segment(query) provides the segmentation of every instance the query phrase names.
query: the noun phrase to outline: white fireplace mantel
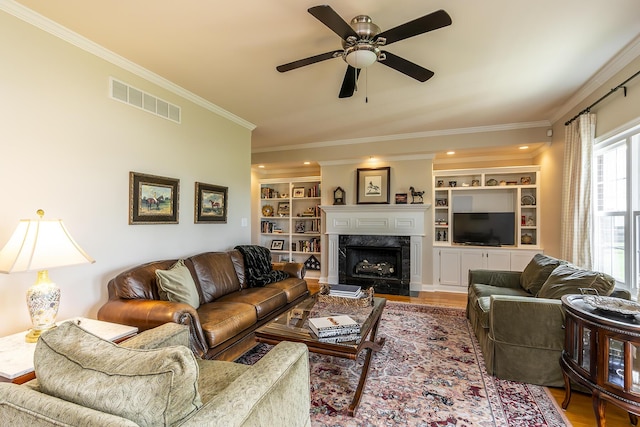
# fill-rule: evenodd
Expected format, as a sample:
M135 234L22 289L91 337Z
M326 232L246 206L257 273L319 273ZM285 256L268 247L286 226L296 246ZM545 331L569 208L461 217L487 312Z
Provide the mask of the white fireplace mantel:
M327 255L327 283L337 285L339 274L338 258L339 254L339 235L386 235L411 236L411 284L422 284L422 244L425 233L425 215L430 206L429 204L411 204L409 205L324 205L320 207L325 213L325 232L328 236Z
M336 234L385 235L425 236L425 213L430 208L429 204L413 204L409 205L336 205L320 206L325 213L325 233L329 235Z

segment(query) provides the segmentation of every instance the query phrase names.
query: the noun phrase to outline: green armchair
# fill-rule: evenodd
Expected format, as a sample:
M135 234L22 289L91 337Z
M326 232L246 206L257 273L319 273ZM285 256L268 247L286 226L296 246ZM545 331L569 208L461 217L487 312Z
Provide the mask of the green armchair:
M143 332L119 345L101 339L85 331L72 322L66 322L42 335L37 345L34 360L37 378L23 385L0 383L0 417L4 425L55 426L257 426L271 425L310 426L310 401L308 351L304 344L285 342L278 344L253 366L221 361L197 359L189 349L189 332L186 326L171 323Z
M564 335L565 315L560 298L566 294L579 294L583 288L596 289L600 295L609 295L630 300L630 292L614 288L615 280L606 274L581 269L566 262L546 255L537 254L522 272L486 270L469 270L467 316L478 339L488 373L502 379L558 387L564 387L559 361L564 345Z

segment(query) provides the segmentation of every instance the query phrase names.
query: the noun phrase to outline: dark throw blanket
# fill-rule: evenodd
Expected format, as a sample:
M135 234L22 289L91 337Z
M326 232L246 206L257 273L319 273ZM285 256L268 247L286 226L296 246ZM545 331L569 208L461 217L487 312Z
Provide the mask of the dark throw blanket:
M261 287L267 284L277 282L285 279L290 276L287 272L279 270L272 270L270 250L264 247L256 245L239 245L234 248L241 252L244 258L246 276L249 287Z

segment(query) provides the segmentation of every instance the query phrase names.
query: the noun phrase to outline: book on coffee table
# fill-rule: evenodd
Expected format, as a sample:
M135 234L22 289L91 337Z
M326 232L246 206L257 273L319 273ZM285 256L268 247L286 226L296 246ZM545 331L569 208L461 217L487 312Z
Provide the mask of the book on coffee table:
M344 342L355 341L359 343L361 339L360 333L354 333L352 334L340 335L325 337L319 337L318 340L325 343L339 343Z
M336 296L350 298L360 298L362 294L361 286L353 285L335 284L330 286L329 296Z
M349 316L347 315L337 315L331 316L313 318L309 318L309 328L320 338L330 337L339 335L358 334L360 333L361 325Z

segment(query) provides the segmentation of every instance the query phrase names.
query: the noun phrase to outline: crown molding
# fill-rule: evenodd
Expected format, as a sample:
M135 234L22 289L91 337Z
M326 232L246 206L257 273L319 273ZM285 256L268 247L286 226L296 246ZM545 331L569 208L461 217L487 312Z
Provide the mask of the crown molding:
M473 127L448 129L401 134L379 136L316 142L304 144L260 148L252 150L252 153L259 153L306 149L321 148L337 146L351 145L404 140L421 139L440 136L457 135L475 133L496 132L534 128L547 128L551 126L551 122L547 120L542 121L515 123Z
M48 33L81 49L163 88L193 103L233 122L251 131L255 129L256 125L247 121L193 93L105 48L55 22L12 0L0 0L0 9L15 17L24 21Z
M614 77L633 61L640 56L640 36L638 36L617 54L604 66L597 72L570 98L552 114L550 121L555 123L567 115L581 103L598 90L605 82Z
M381 163L397 161L427 160L433 160L435 156L434 154L417 154L413 155L408 155L385 157L375 156L375 163ZM356 158L358 159L348 159L325 161L319 161L317 162L321 167L330 166L357 164L367 163L369 159Z

